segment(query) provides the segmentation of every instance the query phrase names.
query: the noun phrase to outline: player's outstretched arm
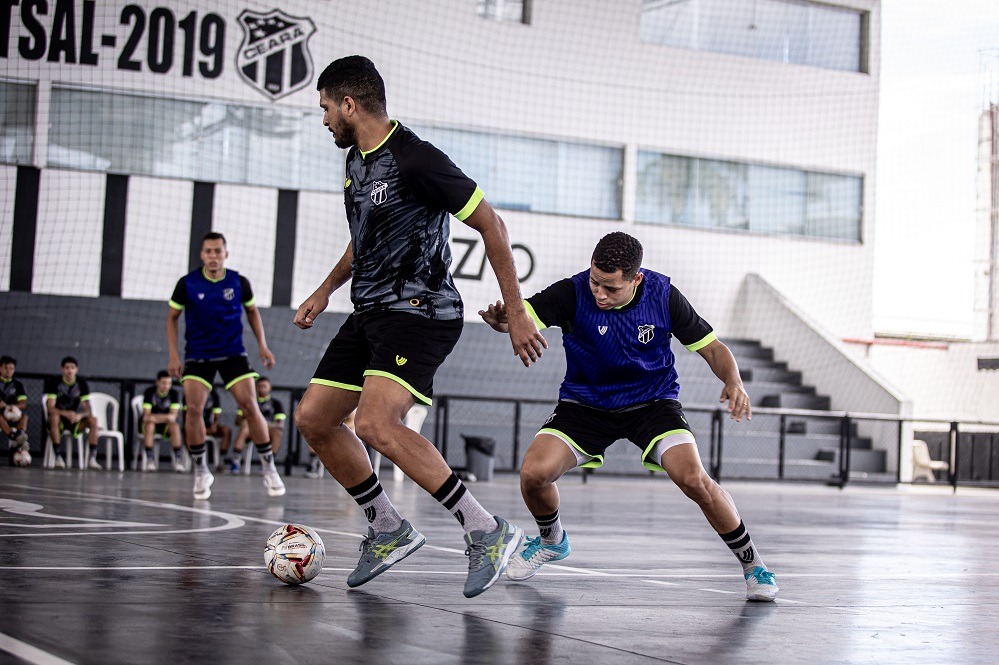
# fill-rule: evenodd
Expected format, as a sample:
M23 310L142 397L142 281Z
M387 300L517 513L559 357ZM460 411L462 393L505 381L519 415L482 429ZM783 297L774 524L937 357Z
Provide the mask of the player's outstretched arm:
M502 333L508 333L509 331L505 306L502 301L498 301L494 304L489 304L486 310L479 310L478 313L483 320L495 330Z
M317 316L328 307L330 296L351 277L352 271L351 265L353 258L352 246L349 242L346 250L329 275L314 293L300 305L293 320L294 324L302 330L307 330L313 326Z
M743 416L751 421L751 408L750 399L743 385L736 361L729 348L720 341L715 339L697 352L705 359L714 374L725 384L718 402L728 402L727 407L731 418L739 422Z
M475 230L482 236L487 257L498 281L501 293L506 304L507 325L514 353L520 357L525 366L537 361L543 354L543 349L548 348L547 342L527 313L521 296L512 252L507 231L504 222L486 201L482 200L464 223Z
M256 305L251 305L246 308L247 319L254 334L258 342L259 354L261 361L266 369L271 370L275 363L275 358L267 345L262 318Z

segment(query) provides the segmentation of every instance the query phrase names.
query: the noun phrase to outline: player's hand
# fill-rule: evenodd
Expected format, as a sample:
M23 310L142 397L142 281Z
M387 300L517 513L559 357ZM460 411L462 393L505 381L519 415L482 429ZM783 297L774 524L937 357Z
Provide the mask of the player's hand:
M538 330L534 322L526 312L522 310L514 313L507 312L507 324L513 348L514 354L519 356L526 368L543 356L543 349L549 348L547 342L543 336Z
M503 301L498 301L494 304L489 304L486 310L479 310L478 313L483 320L491 327L498 332L505 333L509 332L506 309Z
M750 399L742 384L739 383L735 384L726 384L721 394L719 401L720 403L728 402L727 409L730 414L730 418L740 421L744 415L748 420L751 420L751 408Z
M173 379L178 380L182 377L183 368L179 357L171 356L168 363L167 371Z
M269 370L273 368L275 364L275 357L268 347L262 345L259 350L260 359L265 368Z
M327 308L329 303L329 297L314 293L299 307L293 320L294 324L302 330L307 330L313 326L317 316Z

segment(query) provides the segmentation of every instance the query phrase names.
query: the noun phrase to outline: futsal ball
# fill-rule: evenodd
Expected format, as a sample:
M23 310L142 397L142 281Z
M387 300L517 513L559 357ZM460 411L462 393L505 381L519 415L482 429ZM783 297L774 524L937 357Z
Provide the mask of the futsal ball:
M22 448L14 453L13 460L15 466L22 467L30 466L32 459L29 452L26 448Z
M10 422L18 422L22 416L22 412L17 406L11 405L6 407L4 411L4 417Z
M313 529L304 525L286 524L275 530L267 540L264 552L265 563L268 570L281 581L291 585L303 584L315 578L322 568L325 554L325 546L319 534Z

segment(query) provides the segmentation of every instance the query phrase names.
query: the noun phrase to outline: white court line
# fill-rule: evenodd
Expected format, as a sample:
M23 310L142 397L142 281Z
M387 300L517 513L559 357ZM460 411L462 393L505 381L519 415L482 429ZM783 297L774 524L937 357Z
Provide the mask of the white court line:
M70 661L65 660L31 645L16 639L6 634L0 633L0 650L16 656L33 665L75 665Z
M712 589L708 588L699 588L698 591L702 591L707 592L725 594L736 594L737 592L725 590Z
M54 571L120 571L143 570L186 570L219 569L254 570L266 571L266 566L208 565L189 565L187 566L0 566L0 570L15 570Z

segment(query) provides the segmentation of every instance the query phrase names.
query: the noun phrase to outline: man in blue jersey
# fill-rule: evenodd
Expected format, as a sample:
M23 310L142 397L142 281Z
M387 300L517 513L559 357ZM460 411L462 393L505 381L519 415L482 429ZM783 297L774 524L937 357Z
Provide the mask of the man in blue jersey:
M523 460L520 477L523 498L539 526L540 536L526 541L507 569L508 578L526 581L546 562L566 559L571 549L559 517L559 495L555 482L574 467L595 468L602 465L604 451L618 439L629 439L642 449L642 465L653 471L665 471L678 487L699 506L708 521L742 564L748 600L773 601L779 591L773 575L764 565L729 494L705 473L679 401L679 385L669 341L672 336L701 356L724 385L720 398L734 419L751 418L751 405L732 354L666 275L640 268L644 250L638 240L620 231L601 238L593 253L589 270L555 283L525 301L539 329L556 325L562 329L567 366L556 409L535 438ZM478 313L496 331L507 332L508 307L501 301Z
M267 346L262 322L249 281L235 271L224 268L228 253L224 235L212 231L203 238L200 255L203 265L180 279L169 302L167 330L170 376L182 376L185 404L185 436L194 466L194 499L205 500L210 497L214 477L208 469L205 423L202 415L216 376L220 375L225 385L247 417L250 434L262 461L264 485L269 496L282 496L286 491L275 465L266 423L257 406L254 380L258 375L250 366L242 339L243 331L242 316L243 310L257 340L261 362L269 369L274 366L274 357ZM184 311L186 350L183 372L178 351L179 317Z
M311 327L335 290L350 280L354 310L331 342L295 414L296 424L328 470L364 511L370 526L359 563L346 582L353 588L368 581L423 545L426 538L398 513L377 479L361 439L385 456L450 511L464 529L470 567L463 594L470 598L486 590L499 578L523 537L523 530L487 512L452 471L433 444L405 426L405 416L416 401L430 405L435 373L457 342L463 325L463 303L450 275L449 222L450 214L480 233L503 295L517 305L509 309L509 330L514 351L526 365L538 358L545 342L522 306L512 253L504 223L483 198L482 191L445 154L387 115L384 82L372 63L362 56L349 56L330 63L317 82L324 122L340 148L348 148L344 197L351 242L323 284L299 308L293 322L303 330ZM356 408L356 437L343 420Z

